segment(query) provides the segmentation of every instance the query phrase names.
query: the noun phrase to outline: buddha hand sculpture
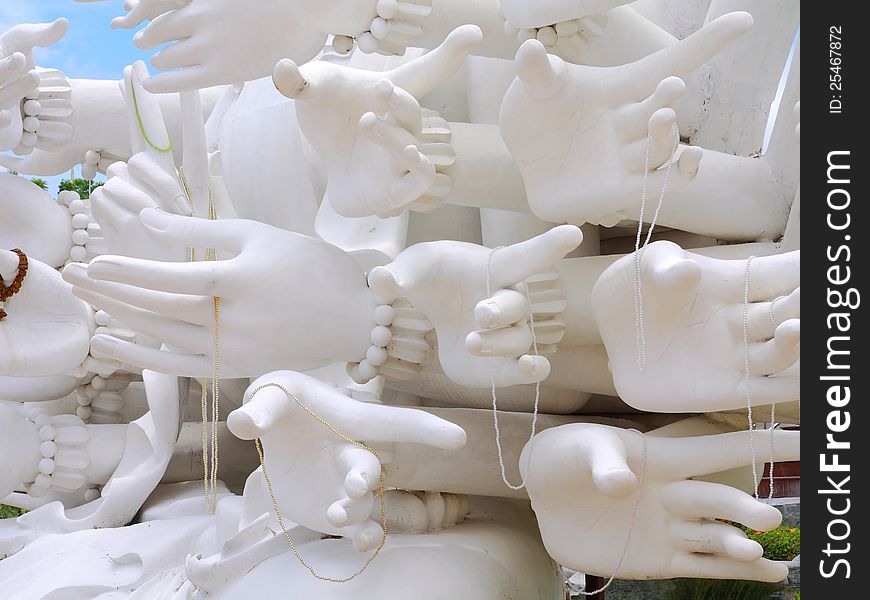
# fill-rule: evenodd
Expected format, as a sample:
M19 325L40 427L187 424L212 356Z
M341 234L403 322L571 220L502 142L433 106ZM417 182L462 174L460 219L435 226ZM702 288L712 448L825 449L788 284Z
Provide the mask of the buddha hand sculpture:
M610 360L609 364L618 393L627 403L641 410L664 412L702 412L746 408L748 399L752 405L766 405L799 399L799 382L800 330L800 251L743 260L718 260L684 250L672 242L658 241L642 250L638 276L634 254L625 256L609 267L597 281L592 293L593 313ZM635 309L642 307L642 326L639 332ZM642 304L636 303L634 290L639 290ZM749 306L743 303L748 283Z
M425 211L432 209L428 204L415 205L436 181L435 167L420 146L421 110L417 100L439 85L461 67L465 58L482 39L481 29L473 25L465 25L454 30L439 47L419 58L390 71L376 72L336 65L326 61L315 61L299 67L292 60L284 59L276 66L273 77L276 87L286 96L296 100L296 113L303 133L325 162L328 173L327 197L334 210L344 217L393 216L408 207Z
M21 282L20 290L4 303L5 318L0 319L0 376L35 377L64 374L80 366L88 355L90 335L94 327L92 310L81 300L73 296L71 286L64 281L55 269L37 260L28 258L26 274ZM7 284L12 284L21 271L19 255L7 250L0 250L0 275Z
M142 223L160 243L182 252L188 247L216 249L221 260L177 263L118 256L99 256L89 263L86 274L81 268L65 269L64 276L76 286L74 292L134 330L170 345L174 350L159 350L100 334L92 339L93 349L102 355L163 373L204 378L214 372L215 326L219 334L221 371L224 377L249 377L289 366L303 371L337 362L361 361L369 347L376 303L361 268L349 254L325 242L255 221L236 219L209 220L175 215L148 207L139 214Z
M134 43L142 49L152 49L169 43L152 57L153 67L169 72L147 79L145 87L155 93L188 90L253 80L269 75L277 62L284 57L303 63L315 57L326 41L328 31L311 27L312 17L324 10L330 13L338 11L338 7L274 0L259 2L255 10L247 3L236 0L142 0L127 4L128 15L113 20L112 27L131 28L146 20L151 20L148 25L133 36ZM344 8L352 8L353 4L342 2Z
M374 292L387 301L404 296L431 321L435 328L438 344L438 356L445 373L456 383L474 387L490 387L492 375L497 386L536 383L549 375L549 361L544 357L529 354L534 340L528 322L530 305L523 282L530 277L552 270L554 264L580 244L583 235L577 227L564 224L525 242L494 250L473 244L453 241L441 241L417 244L406 249L391 264L373 269L369 275L369 282Z
M382 465L374 454L340 437L336 431L353 440L365 443L415 443L447 450L461 448L466 440L464 429L424 411L357 401L344 394L334 386L297 372L281 371L262 376L251 384L245 395L244 406L232 412L227 421L230 431L243 440L261 439L273 494L284 519L320 532L351 537L357 550L368 551L379 545L383 534L380 524L371 517L378 501L373 492L379 489Z
M0 151L16 149L25 153L35 145L39 124L39 118L27 118L28 107L23 106L22 101L38 87L40 80L39 74L34 70L33 48L51 46L62 38L66 32L68 25L67 19L59 19L49 24L19 24L0 35ZM22 140L23 136L30 138Z
M186 260L187 251L162 244L139 219L139 213L145 208L158 208L178 214L190 215L191 208L176 174L172 156L167 150L171 145L160 108L155 98L143 88L141 82L148 76L144 64L140 62L125 70L126 100L131 121L130 126L135 154L128 162L115 162L107 170L108 181L91 194L92 211L100 227L105 245L105 253L157 260L176 261Z
M636 62L618 67L593 67L573 65L549 54L538 40L526 41L516 54L517 78L511 85L502 103L499 122L502 137L519 167L525 183L530 210L540 218L551 222L590 223L612 226L624 219L638 219L632 210L639 207L645 178L648 197L657 199L666 179L671 190L687 185L696 175L701 157L701 148L680 148L672 171L661 167L670 160L676 144L674 107L680 99L685 85L677 78L692 72L751 27L752 17L740 11L719 17L680 42Z
M670 438L602 425L570 424L540 432L523 450L529 454L525 481L547 551L557 562L585 573L608 577L636 579L684 577L782 581L788 573L786 565L762 558L762 547L736 527L721 521L732 521L760 531L770 531L781 523L780 511L731 486L690 479L750 464L752 460L748 431L698 437ZM800 432L777 431L774 436L774 457L776 461L800 459ZM754 432L757 447L768 447L770 432Z
M0 173L0 214L4 215L0 223L0 248L6 249L16 247L22 249L30 258L60 268L69 257L70 250L73 244L71 237L74 230L70 211L27 178L7 173Z

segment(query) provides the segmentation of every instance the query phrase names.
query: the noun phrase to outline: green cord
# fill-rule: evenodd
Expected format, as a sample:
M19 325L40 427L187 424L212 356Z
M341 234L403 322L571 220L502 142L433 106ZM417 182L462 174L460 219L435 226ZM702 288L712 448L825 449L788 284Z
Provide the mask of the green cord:
M169 139L169 143L167 147L163 148L157 146L151 141L146 132L141 116L137 99L135 88L135 84L131 85L132 96L135 112L141 134L146 143L152 148L158 152L162 153L166 153L171 151L173 147L171 136L167 133Z

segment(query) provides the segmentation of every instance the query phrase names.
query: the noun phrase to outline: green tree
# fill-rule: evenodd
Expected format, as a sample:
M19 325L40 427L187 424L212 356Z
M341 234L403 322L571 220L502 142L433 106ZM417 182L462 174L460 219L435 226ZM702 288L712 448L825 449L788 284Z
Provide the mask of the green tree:
M36 177L38 178L31 178L32 183L33 183L39 187L44 190L47 190L47 181L44 179L40 178Z
M89 198L90 192L102 185L106 182L91 181L80 178L75 178L73 179L63 179L59 184L59 191L76 191L83 200Z

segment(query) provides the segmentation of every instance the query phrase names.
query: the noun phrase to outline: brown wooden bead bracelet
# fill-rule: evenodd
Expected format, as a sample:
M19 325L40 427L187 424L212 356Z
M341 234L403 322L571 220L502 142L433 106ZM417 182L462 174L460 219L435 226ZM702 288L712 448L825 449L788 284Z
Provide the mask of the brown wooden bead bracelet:
M17 275L10 285L7 287L0 276L0 320L4 319L7 315L3 305L8 300L13 296L20 291L22 285L28 270L28 259L24 252L17 248L13 248L11 251L18 255L19 260L18 264Z

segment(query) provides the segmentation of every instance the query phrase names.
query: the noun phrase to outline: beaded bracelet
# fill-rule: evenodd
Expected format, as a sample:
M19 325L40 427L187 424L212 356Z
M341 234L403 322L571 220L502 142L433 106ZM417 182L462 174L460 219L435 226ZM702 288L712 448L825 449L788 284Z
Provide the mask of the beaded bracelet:
M4 310L6 301L19 292L26 276L28 269L28 259L25 253L18 248L14 248L10 251L14 253L18 256L18 262L17 273L12 283L7 287L0 276L0 320L2 320L7 316L7 312Z
M412 2L400 0L378 0L376 7L377 15L371 22L368 30L361 33L355 38L345 35L334 35L332 45L334 50L340 54L347 54L354 48L354 41L362 52L401 56L423 33L422 21L432 13L432 0L416 0Z
M37 148L51 152L62 150L72 138L74 130L73 125L74 108L71 100L72 89L69 81L61 71L54 69L37 68L37 72L40 78L40 82L36 89L24 97L21 104L23 119L22 126L23 130L19 145L14 150L15 154L27 155ZM49 130L52 132L49 136L44 133Z
M64 493L74 492L84 487L87 483L86 469L90 466L90 458L85 448L91 438L84 423L76 415L61 415L51 416L36 407L25 412L24 405L22 409L26 420L37 428L40 441L39 449L41 458L38 464L39 471L34 480L26 485L27 493L33 497L41 497L51 490ZM86 493L86 499L91 500L99 496L99 491L90 489Z
M374 315L375 326L371 333L371 344L366 353L366 357L358 363L349 363L347 368L350 376L356 383L365 384L380 375L393 380L406 380L415 376L421 369L421 365L433 349L425 338L426 334L434 328L431 322L405 299L401 298L390 304L383 302L375 308Z

